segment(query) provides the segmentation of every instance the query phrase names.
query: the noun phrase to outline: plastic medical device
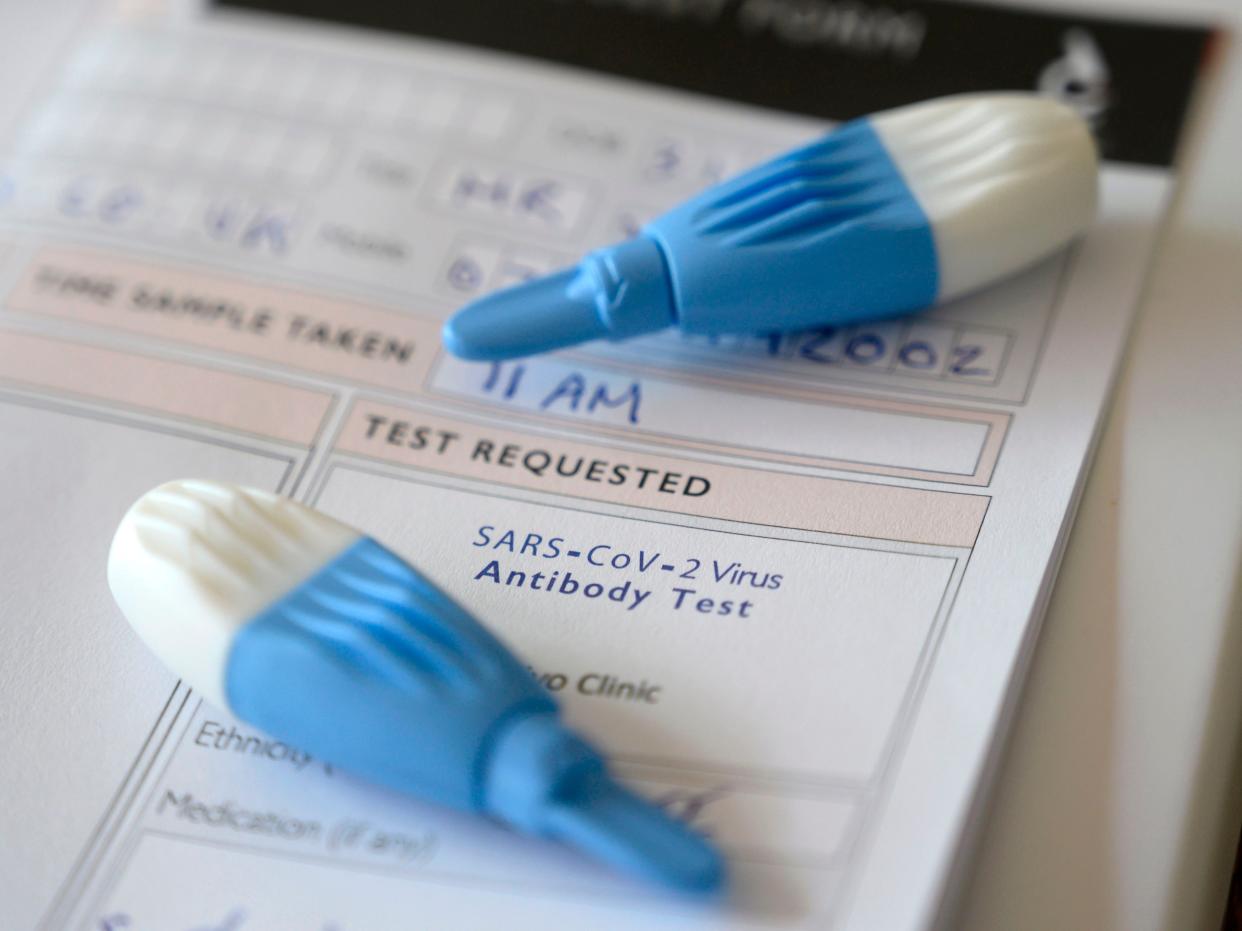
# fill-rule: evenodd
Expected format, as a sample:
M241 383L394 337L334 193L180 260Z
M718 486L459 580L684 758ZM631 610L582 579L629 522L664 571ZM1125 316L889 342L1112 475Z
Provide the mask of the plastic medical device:
M137 633L170 668L206 698L262 731L377 783L460 809L486 814L518 830L565 842L616 866L687 891L709 894L724 885L723 859L705 838L613 781L600 753L561 724L556 705L526 667L460 606L384 545L323 514L269 493L213 482L181 481L159 486L135 502L118 526L109 555L108 578L114 597Z
M954 95L850 121L821 139L709 189L645 225L635 238L589 254L578 266L479 298L446 322L442 338L450 352L467 359L496 360L543 352L599 338L619 340L673 326L691 334L718 335L786 331L888 317L919 310L980 288L1052 253L1085 228L1095 212L1098 156L1085 120L1066 105L1028 93Z

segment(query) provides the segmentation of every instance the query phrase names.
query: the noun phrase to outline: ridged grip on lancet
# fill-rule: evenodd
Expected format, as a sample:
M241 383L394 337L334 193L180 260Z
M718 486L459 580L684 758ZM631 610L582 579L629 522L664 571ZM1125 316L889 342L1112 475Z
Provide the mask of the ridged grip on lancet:
M159 486L143 495L127 512L116 531L109 555L108 580L114 596L135 631L169 667L215 704L224 704L223 685L226 658L236 632L261 610L288 592L358 539L357 532L327 516L269 492L204 480L180 480Z
M228 704L239 717L319 757L376 782L459 808L476 809L482 805L482 764L492 731L511 716L531 712L554 713L555 706L531 674L477 621L407 563L370 538L362 539L312 578L252 621L237 637L227 666Z
M704 195L692 214L693 227L700 235L717 237L728 246L780 245L794 247L832 236L834 229L871 218L878 221L890 210L903 207L909 196L907 185L875 147L874 137L865 123L853 123L803 148L778 158Z
M787 330L901 313L928 306L937 295L937 262L933 237L925 216L868 120L857 120L812 143L713 188L646 225L644 232L660 243L667 262L681 327L690 332L715 333Z

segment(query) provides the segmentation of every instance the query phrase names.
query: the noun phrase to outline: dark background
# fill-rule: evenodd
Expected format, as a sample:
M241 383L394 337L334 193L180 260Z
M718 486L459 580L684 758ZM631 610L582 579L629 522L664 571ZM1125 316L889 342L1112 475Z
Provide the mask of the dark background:
M1066 31L1084 28L1100 51L1109 73L1108 108L1097 129L1106 158L1155 165L1172 162L1194 79L1213 35L1210 30L979 6L957 2L869 2L846 0L396 0L217 0L216 6L281 13L471 44L748 103L839 121L918 99L974 90L1033 89L1044 66L1062 55ZM815 41L813 27L796 36L746 28L755 11L776 9L806 24L854 16L853 43L834 31L834 41ZM896 18L923 24L916 47L895 50L858 32L859 16L871 25Z

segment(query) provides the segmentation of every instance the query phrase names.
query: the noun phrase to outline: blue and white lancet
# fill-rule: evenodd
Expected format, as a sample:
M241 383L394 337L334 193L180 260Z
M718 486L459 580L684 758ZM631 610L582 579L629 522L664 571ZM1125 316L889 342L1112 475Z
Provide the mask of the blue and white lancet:
M999 93L940 98L851 121L820 139L707 190L645 225L633 239L593 252L574 267L482 297L457 312L444 326L443 341L450 351L466 359L498 360L548 351L595 339L619 340L672 327L691 334L714 335L787 331L885 318L923 309L982 287L1049 255L1086 227L1095 211L1098 157L1087 123L1068 106L1033 94Z
M601 754L561 722L556 705L525 666L476 620L410 565L379 543L328 516L276 495L219 483L184 480L157 487L134 503L117 529L109 555L108 580L115 598L136 632L168 666L209 700L273 736L381 785L450 806L491 816L519 831L564 842L635 874L693 893L714 893L724 885L724 860L704 837L614 781Z

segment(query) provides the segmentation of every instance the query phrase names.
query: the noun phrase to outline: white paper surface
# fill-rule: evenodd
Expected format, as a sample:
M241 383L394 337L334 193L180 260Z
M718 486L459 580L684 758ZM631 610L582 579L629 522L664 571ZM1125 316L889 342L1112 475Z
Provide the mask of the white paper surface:
M921 927L932 921L1052 575L1171 177L1161 169L1106 167L1100 222L1082 242L1009 283L917 319L831 332L707 345L669 335L493 367L449 359L437 347L438 321L466 297L566 262L715 178L824 131L813 121L749 109L440 45L242 19L132 18L87 47L2 161L0 407L4 573L0 604L0 740L7 749L0 883L17 927L169 929L483 927ZM737 890L725 905L688 905L636 887L558 850L364 785L237 722L174 683L128 630L106 593L102 568L111 530L130 501L157 482L186 475L242 481L288 493L364 529L405 555L503 634L563 701L570 719L611 751L621 774L715 835L731 858ZM590 143L608 132L625 142L618 153Z

